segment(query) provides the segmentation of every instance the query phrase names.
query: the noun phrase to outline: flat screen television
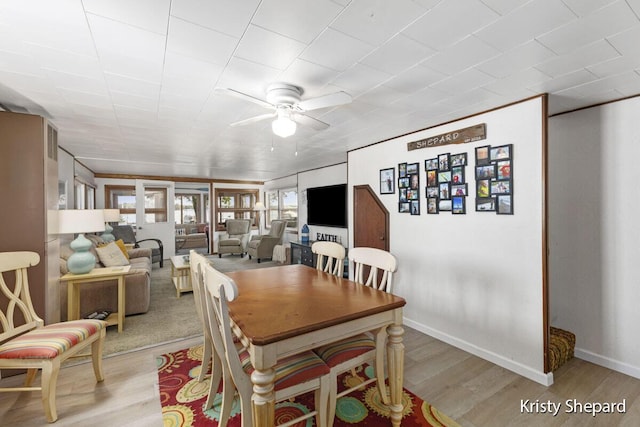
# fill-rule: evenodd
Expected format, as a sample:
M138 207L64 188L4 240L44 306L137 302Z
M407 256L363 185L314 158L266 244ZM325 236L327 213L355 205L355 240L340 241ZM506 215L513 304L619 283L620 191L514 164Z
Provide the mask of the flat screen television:
M347 227L347 184L336 185L310 188L307 189L307 224L312 225L345 228Z

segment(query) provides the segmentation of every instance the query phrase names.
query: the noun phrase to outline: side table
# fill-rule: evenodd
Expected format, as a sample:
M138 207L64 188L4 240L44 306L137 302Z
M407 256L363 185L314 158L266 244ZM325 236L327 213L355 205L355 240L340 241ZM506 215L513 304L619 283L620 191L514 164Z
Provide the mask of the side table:
M68 273L61 277L60 281L67 281L68 292L68 297L67 316L68 320L76 320L80 319L80 288L94 282L108 280L117 280L118 296L118 311L109 315L106 320L109 326L118 324L118 333L122 332L124 328L125 308L125 291L124 286L125 282L124 278L130 270L130 266L123 266L120 267L94 268L91 272L84 274L78 274Z
M180 255L170 257L171 265L171 275L172 281L176 289L177 298L181 298L181 293L185 292L192 291L190 267L189 258L181 255Z

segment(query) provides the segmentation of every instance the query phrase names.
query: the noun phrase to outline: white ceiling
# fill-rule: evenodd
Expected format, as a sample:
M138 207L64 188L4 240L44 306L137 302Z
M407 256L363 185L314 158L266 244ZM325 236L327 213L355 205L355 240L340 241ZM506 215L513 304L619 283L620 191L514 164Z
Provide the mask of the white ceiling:
M59 144L95 172L230 179L268 180L300 171L345 161L348 150L543 93L550 93L550 113L561 112L640 93L640 0L185 0L1 0L0 5L0 103L12 111L25 111L49 117L59 129ZM266 87L273 81L289 82L305 89L302 100L343 90L353 96L352 104L308 112L332 127L319 132L299 127L297 134L285 140L272 135L269 120L241 127L229 127L232 122L268 112L260 106L213 91L215 87L232 88L264 100Z

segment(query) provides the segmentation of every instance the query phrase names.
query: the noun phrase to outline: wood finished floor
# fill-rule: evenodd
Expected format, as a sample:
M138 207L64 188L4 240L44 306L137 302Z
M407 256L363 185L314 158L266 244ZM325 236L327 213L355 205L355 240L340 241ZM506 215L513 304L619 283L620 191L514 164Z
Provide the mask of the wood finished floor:
M575 358L554 373L555 381L551 387L545 387L472 355L407 327L405 337L405 387L432 404L464 426L474 427L497 426L640 426L640 380L610 370ZM190 339L104 359L105 382L96 384L90 364L85 363L64 368L59 377L57 391L58 420L54 426L102 427L125 426L163 426L159 401L157 369L155 356L199 344L201 339ZM0 426L46 426L39 392L0 393ZM574 398L581 402L618 402L626 398L626 414L577 415L564 413L565 405L557 417L547 414L520 414L520 399L559 402ZM0 386L20 384L23 376L1 379Z

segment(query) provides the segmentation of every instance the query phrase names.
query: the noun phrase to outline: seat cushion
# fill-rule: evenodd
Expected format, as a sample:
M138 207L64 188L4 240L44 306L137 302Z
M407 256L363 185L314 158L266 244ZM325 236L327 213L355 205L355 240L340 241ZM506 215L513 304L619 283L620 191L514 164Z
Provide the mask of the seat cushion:
M329 367L334 367L348 360L355 358L376 348L375 342L372 338L365 334L362 334L349 338L314 349L314 351Z
M106 327L107 323L99 320L84 319L48 325L28 332L0 346L0 359L52 359L63 353Z
M280 359L276 365L275 390L279 390L314 379L329 373L330 369L317 355L310 351ZM250 376L254 369L250 361L250 354L245 350L240 353L240 359L244 371Z
M219 245L220 246L239 246L242 244L241 243L240 239L234 238L228 238L230 239L220 240Z

